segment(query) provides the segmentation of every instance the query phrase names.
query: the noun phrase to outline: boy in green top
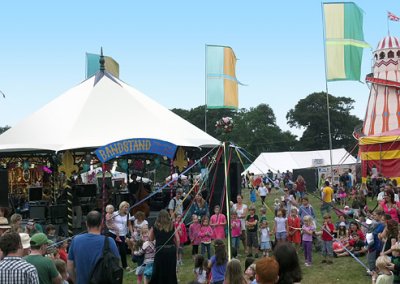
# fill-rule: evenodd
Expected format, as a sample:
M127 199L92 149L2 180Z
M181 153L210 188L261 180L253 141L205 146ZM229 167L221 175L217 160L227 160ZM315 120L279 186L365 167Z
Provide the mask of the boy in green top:
M31 237L31 242L30 240L31 247L31 251L30 255L29 255L24 258L27 262L32 264L37 269L39 280L41 284L61 284L63 279L57 270L54 263L51 259L44 256L51 241L49 241L46 235L42 233L37 233Z

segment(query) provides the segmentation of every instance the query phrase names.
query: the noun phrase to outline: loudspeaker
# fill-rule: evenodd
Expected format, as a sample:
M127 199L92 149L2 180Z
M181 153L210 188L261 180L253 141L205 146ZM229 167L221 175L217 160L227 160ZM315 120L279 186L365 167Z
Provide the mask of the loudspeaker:
M8 196L8 173L6 169L0 169L0 207L9 207Z
M33 219L46 220L46 206L42 206L40 205L38 206L30 205L30 209L29 211L30 215L30 219Z
M226 208L225 204L226 200L224 198L224 203L222 206L221 204L225 182L224 165L222 161L214 166L209 175L209 203L210 215L214 214L214 205L220 205L223 209L224 214L226 214ZM241 193L241 175L242 168L239 163L231 163L229 170L230 192L231 201L236 202L237 194ZM214 191L212 187L214 183Z

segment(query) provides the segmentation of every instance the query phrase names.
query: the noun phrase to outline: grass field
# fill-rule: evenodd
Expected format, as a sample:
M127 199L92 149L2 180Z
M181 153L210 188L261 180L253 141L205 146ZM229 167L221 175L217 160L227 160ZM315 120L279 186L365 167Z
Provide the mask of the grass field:
M320 283L347 283L358 284L371 283L371 278L366 276L366 270L355 260L351 257L337 258L334 259L334 264L330 265L325 264L321 264L321 255L317 252L313 251L313 263L311 267L304 267L304 256L302 252L299 253L299 258L301 265L303 276L302 284L312 283L315 284ZM193 262L191 256L191 247L186 245L184 255L184 265L179 267L178 278L180 283L187 283L194 280L193 269ZM317 224L321 224L322 217L319 210L321 201L312 195L308 195L311 203L317 216ZM266 202L269 207L274 208L272 206L274 199L280 197L284 193L273 190L270 195L267 196ZM134 273L126 273L124 279L124 283L136 283L136 275ZM250 205L248 190L244 188L243 192L244 198L244 203ZM267 217L270 224L270 229L272 229L273 212L268 210ZM242 257L238 257L244 265L245 255L242 245L239 252ZM366 263L366 256L359 258L364 263ZM256 207L261 207L261 203L258 199L257 202ZM336 223L337 219L332 213L333 218L332 221ZM369 204L371 209L374 207L376 203ZM130 267L135 267L135 264L129 262Z

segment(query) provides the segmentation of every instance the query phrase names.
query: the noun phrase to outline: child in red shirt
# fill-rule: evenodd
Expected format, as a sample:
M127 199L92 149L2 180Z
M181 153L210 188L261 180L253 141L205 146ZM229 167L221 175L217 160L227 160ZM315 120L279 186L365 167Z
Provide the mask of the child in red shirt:
M182 215L177 213L174 225L175 227L176 232L179 236L180 244L178 251L178 258L177 262L179 265L183 265L182 258L184 246L187 240L187 232L186 227L182 220Z
M333 247L332 249L333 236L332 236L335 230L335 228L331 221L331 217L329 214L325 214L323 218L324 218L324 222L322 228L322 242L323 240L322 254L324 258L321 262L322 263L326 263L331 264L333 263L332 259L333 255Z
M294 244L296 251L299 251L301 240L301 232L300 217L299 219L297 208L292 208L290 212L290 215L288 219L288 241Z

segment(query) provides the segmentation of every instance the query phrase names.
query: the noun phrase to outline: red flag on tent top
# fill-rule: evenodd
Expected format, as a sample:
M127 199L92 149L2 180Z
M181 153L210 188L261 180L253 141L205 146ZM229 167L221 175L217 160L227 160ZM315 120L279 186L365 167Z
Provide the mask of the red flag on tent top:
M400 17L396 16L396 15L388 11L388 19L392 21L400 21Z

